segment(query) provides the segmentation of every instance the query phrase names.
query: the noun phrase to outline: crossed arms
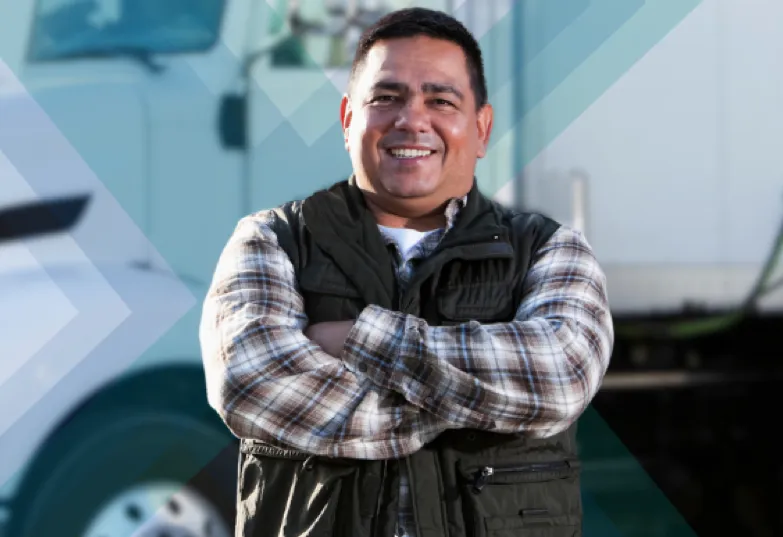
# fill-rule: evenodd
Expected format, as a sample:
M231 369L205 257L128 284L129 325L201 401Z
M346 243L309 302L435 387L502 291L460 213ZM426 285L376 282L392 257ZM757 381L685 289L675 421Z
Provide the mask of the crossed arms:
M371 305L364 309L349 331L340 355L332 356L304 333L308 326L303 300L296 287L293 267L261 213L241 219L220 257L203 309L200 336L209 402L236 437L261 440L315 454L349 458L382 459L410 455L447 429L468 428L545 437L566 429L582 414L599 388L610 359L614 336L603 274L582 234L564 227L557 231L536 255L525 282L525 294L512 323L482 324L472 322L450 327L430 326L416 317Z

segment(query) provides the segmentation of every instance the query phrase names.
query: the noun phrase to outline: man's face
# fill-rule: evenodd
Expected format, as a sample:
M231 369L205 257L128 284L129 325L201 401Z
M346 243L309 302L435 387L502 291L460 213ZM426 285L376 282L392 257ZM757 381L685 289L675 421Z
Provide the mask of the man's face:
M464 52L457 44L424 36L379 41L370 50L354 84L351 97L344 97L340 111L347 145L358 184L376 204L399 215L413 217L430 213L451 198L464 196L472 186L477 158L484 157L491 127L493 109L488 105L477 111Z

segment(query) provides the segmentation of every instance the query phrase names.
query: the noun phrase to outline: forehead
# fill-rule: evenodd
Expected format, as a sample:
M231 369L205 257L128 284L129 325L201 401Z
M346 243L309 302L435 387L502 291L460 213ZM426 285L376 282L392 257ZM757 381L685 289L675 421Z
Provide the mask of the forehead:
M392 79L402 82L438 82L447 83L466 88L469 84L469 75L465 53L460 46L449 41L422 36L408 38L402 38L380 41L371 48L366 57L361 77L364 83L369 86L381 79Z

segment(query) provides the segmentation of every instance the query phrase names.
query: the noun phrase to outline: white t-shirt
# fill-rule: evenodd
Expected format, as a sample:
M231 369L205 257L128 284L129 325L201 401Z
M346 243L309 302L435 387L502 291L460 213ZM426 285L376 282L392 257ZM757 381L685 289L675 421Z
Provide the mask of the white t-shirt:
M407 262L409 254L416 245L427 236L439 230L419 231L406 228L395 228L379 225L381 232L392 239L397 244L403 259L403 263Z

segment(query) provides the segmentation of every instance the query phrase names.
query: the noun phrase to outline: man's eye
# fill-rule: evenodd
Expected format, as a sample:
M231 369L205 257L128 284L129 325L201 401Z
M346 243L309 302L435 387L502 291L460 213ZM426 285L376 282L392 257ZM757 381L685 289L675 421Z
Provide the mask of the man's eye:
M379 95L381 96L377 96L372 99L372 102L390 102L394 100L396 96L386 95Z
M453 106L452 102L445 99L435 99L434 101L436 105L443 106Z

